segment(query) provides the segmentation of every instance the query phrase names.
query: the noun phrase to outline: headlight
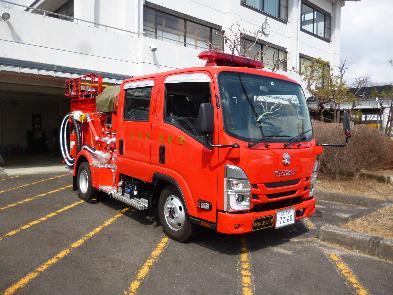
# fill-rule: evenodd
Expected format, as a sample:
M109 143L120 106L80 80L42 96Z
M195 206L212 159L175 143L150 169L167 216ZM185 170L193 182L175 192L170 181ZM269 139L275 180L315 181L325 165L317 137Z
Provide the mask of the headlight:
M310 178L310 197L314 195L315 185L316 187L317 178L319 170L319 163L318 159L317 159L314 165L313 171Z
M224 210L229 212L250 210L251 200L251 185L246 175L242 169L236 166L230 165L226 165L225 168L224 191Z

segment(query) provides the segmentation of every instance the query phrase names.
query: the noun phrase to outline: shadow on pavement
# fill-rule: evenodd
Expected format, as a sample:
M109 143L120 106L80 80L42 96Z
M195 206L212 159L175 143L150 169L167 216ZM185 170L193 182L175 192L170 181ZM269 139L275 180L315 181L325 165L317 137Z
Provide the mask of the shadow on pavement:
M134 209L130 207L130 210L125 213L124 216L126 216L144 225L154 225L154 227L160 226L156 219L152 218L149 217L146 211L141 211ZM110 197L106 194L101 192L99 192L97 196L98 196L100 203L113 209L118 211L123 209L129 206L121 202Z
M257 251L264 248L272 247L289 242L293 238L300 237L310 232L301 222L297 222L295 225L276 230L272 228L254 232L244 235L247 239L250 251ZM228 255L240 255L240 243L241 235L229 235L218 233L217 232L200 227L198 226L196 236L187 243L193 243L217 252ZM135 210L132 209L124 215L144 225L152 225L157 228L160 224L156 218L148 217L147 212ZM104 194L99 194L99 199L102 204L118 211L127 207L128 206Z
M247 238L250 252L261 250L260 249L272 247L289 242L293 238L300 237L310 232L302 223L298 222L295 225L280 229L267 229L243 235ZM190 242L227 255L240 255L240 243L241 235L227 235L204 229L201 229L199 234Z

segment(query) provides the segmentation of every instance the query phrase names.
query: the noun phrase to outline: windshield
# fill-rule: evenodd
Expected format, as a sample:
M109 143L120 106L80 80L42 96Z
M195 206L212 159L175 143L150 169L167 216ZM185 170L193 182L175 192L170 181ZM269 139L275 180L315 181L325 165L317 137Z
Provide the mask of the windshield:
M235 137L248 141L285 141L298 135L300 140L310 140L312 137L312 130L307 104L301 87L297 84L286 81L263 76L236 72L224 72L219 75L219 83L221 102L224 120L224 125L226 132ZM304 132L305 136L299 136Z

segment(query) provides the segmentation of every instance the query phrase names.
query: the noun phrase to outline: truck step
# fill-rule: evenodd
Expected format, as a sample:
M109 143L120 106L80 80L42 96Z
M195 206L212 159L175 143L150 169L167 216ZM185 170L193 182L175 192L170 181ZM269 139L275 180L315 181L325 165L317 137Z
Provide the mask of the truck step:
M130 198L128 194L124 195L117 192L116 191L114 187L106 186L101 186L100 185L99 190L104 192L108 194L109 196L126 204L130 206L139 210L147 210L148 208L148 200L143 198Z

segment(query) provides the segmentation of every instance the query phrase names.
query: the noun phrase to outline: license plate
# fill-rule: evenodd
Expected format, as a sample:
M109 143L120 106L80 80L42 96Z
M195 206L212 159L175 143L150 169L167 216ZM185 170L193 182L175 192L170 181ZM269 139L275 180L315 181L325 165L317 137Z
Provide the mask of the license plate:
M267 216L255 219L252 226L253 230L258 230L266 228L273 226L273 215L271 216Z
M276 216L276 223L275 227L278 228L284 227L285 226L290 225L295 223L295 210L292 208L284 210L280 211L277 211Z

